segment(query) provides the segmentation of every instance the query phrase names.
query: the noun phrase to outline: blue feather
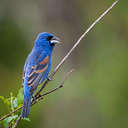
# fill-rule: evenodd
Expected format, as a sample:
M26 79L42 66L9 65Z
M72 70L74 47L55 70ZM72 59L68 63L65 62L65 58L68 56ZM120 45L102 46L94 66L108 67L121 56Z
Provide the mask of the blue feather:
M46 32L38 35L31 53L29 55L26 60L25 66L24 67L23 84L24 102L23 109L21 115L22 118L27 117L29 115L31 103L31 98L36 89L37 89L38 85L42 83L47 77L50 71L51 67L51 57L53 49L55 45L54 43L53 43L56 38L53 34L47 33ZM50 42L52 39L52 43ZM56 41L55 42L56 44Z

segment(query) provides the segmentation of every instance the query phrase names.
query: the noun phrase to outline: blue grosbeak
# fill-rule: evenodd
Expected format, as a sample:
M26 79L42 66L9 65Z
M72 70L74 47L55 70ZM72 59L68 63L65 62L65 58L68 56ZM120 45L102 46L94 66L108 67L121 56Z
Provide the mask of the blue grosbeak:
M31 99L33 95L33 94L37 88L37 86L43 82L47 77L50 71L51 67L51 58L53 49L55 45L55 44L59 43L59 39L55 36L52 34L45 32L38 35L33 48L31 52L27 58L24 67L23 80L23 84L24 102L23 109L21 115L22 118L27 117L29 115L31 103Z

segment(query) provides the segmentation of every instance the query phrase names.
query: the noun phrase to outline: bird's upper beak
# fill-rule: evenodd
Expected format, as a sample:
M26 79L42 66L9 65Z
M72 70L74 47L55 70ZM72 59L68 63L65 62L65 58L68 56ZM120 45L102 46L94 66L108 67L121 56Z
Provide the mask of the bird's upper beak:
M53 37L50 42L52 43L50 44L57 44L61 43L59 38L57 37Z

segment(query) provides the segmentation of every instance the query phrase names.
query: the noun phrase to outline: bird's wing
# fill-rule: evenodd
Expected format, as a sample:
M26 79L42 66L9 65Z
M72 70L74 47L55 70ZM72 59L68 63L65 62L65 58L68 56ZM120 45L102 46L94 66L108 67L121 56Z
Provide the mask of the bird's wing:
M32 65L31 66L29 64L26 65L29 65L29 66L26 66L24 70L23 81L24 82L25 77L27 80L27 86L31 87L30 91L31 93L32 94L39 84L40 81L46 72L48 68L49 64L49 56L46 54L42 54L44 55L40 55L36 58L38 59L33 61L38 61ZM29 68L29 74L27 71Z

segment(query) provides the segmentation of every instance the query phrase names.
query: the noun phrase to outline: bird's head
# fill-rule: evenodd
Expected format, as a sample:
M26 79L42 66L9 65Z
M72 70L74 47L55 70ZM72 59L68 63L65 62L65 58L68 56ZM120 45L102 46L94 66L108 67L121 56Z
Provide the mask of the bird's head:
M47 32L42 32L44 33L41 33L37 36L36 43L38 46L45 48L45 47L48 48L53 49L53 48L56 44L60 43L60 39L52 34Z

